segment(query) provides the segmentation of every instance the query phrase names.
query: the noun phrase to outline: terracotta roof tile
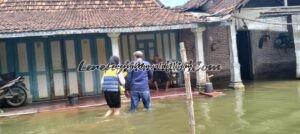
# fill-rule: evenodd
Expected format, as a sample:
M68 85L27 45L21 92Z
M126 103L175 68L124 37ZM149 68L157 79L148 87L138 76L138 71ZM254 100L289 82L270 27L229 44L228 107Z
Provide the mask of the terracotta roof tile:
M221 15L226 15L231 13L236 9L243 5L244 4L250 0L190 0L183 6L179 7L179 8L181 11L194 10L202 11L206 13ZM203 6L206 5L205 9L204 10Z
M218 3L213 5L208 11L208 12L213 14L224 15L229 14L231 13L242 5L246 2L250 0L220 0Z
M181 8L184 10L196 9L199 8L203 5L208 1L210 0L192 0L188 1L185 5L184 4Z
M177 13L161 7L153 0L5 0L4 3L0 4L0 33L16 33L23 32L46 31L50 31L72 29L81 29L104 28L123 28L134 27L155 26L198 23L204 21L203 19L196 18L189 14L185 13Z

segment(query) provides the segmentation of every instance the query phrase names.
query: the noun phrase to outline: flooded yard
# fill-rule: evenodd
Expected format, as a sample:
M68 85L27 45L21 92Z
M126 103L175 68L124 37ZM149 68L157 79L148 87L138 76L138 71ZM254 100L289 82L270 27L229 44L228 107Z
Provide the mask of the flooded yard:
M222 97L216 98L195 97L194 100L196 120L196 125L197 133L206 134L279 134L285 133L294 134L300 133L300 81L270 81L268 82L257 82L246 85L246 91L241 91L229 90L225 91L227 95ZM55 134L59 133L68 134L93 134L91 133L103 134L187 134L189 129L185 99L183 97L175 99L153 101L153 110L147 112L140 109L138 113L127 113L128 105L124 105L122 115L118 117L102 118L105 112L106 108L102 107L68 111L50 112L16 117L0 118L0 134Z

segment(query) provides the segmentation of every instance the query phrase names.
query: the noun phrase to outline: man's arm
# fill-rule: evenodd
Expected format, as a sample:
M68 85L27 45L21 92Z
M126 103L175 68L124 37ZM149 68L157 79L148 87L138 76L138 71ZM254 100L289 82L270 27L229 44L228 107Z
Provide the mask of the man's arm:
M152 79L153 75L153 71L148 70L150 71L146 72L148 73L148 78L149 80Z
M126 80L125 87L128 89L130 86L131 81L132 83L132 72L130 71L129 70L128 75Z
M119 81L121 85L125 85L126 81L124 77L123 73L119 73L118 75Z
M152 70L148 70L150 71L147 71L148 78L149 80L152 79L153 75L153 71ZM150 63L146 61L146 63L145 61L146 65L152 65Z

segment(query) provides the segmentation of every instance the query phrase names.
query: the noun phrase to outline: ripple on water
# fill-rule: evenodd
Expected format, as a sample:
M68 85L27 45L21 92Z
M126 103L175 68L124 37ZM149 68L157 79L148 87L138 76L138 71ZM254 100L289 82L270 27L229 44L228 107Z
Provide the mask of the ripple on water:
M274 82L259 82L248 86L244 92L236 91L226 91L226 96L215 98L203 98L195 97L194 102L197 132L208 134L249 134L258 133L264 134L266 133L275 134L290 133L288 134L300 133L300 109L299 105L300 97L299 85L295 81L287 82L272 81ZM134 134L147 133L151 134L155 133L172 134L183 134L188 133L189 128L188 123L188 117L184 97L165 100L157 100L153 101L153 110L148 112L144 111L141 103L137 113L127 113L129 105L124 105L122 109L122 116L116 117L102 118L108 108L104 107L92 108L87 109L44 113L0 119L0 132L6 134L13 134L17 133L26 134L55 134L59 133L70 134L85 134L96 133L107 134L111 133L116 134Z

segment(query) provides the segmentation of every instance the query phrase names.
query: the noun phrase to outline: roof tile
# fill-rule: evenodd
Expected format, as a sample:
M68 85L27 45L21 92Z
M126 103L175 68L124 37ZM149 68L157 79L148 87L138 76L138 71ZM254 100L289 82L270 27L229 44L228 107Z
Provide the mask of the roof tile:
M197 23L203 21L203 20L186 13L177 13L161 7L153 0L6 0L4 3L0 4L0 33L12 33L57 30L82 29L103 28L124 28L133 27L154 26Z

